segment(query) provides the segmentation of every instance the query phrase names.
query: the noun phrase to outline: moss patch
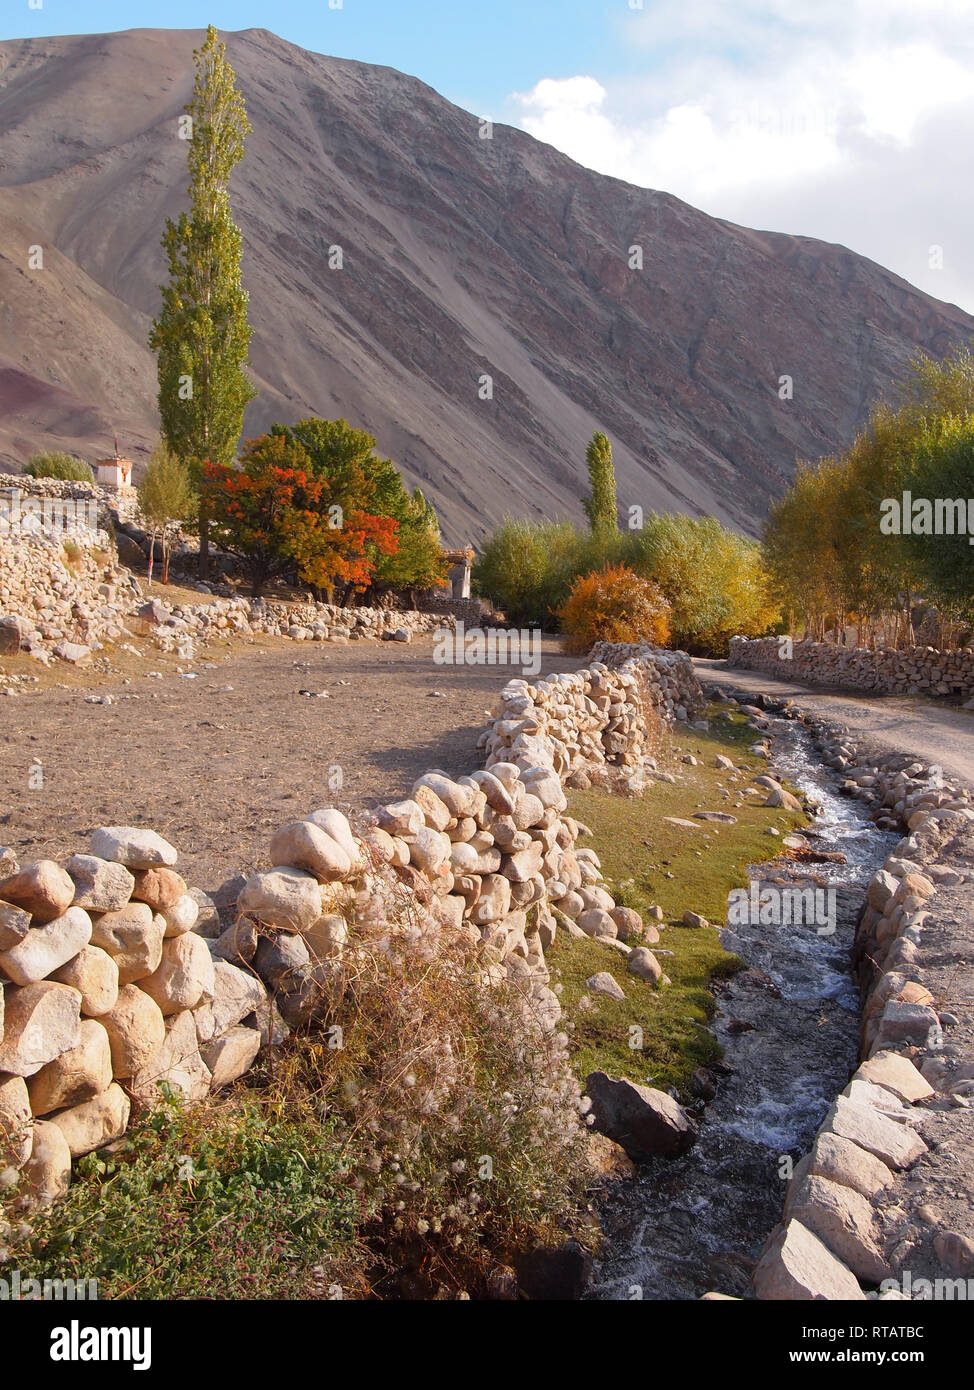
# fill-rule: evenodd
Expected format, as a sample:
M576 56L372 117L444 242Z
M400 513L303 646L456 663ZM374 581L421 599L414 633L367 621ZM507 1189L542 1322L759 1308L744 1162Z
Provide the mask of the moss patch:
M593 838L582 841L598 853L607 884L617 901L640 912L648 923L648 909L655 904L664 910L659 942L651 947L672 984L657 987L629 973L623 955L598 940L572 939L562 928L547 956L569 1027L574 1066L580 1078L597 1069L644 1084L685 1091L693 1069L718 1059L720 1050L706 1023L714 1010L710 983L741 968L740 960L720 947L716 929L685 928L680 920L687 909L723 925L729 890L746 885L748 865L776 857L781 843L765 833L772 826L783 835L806 822L804 814L761 806L762 796L743 795L753 776L765 769L765 761L748 750L757 737L744 716L717 705L709 707L710 731L680 730L660 765L679 779L675 783L651 782L642 796L628 798L592 789L570 795L570 813L593 829ZM626 1001L617 1001L588 989L585 980L607 969L626 992ZM696 821L697 830L670 824L666 816L692 821L695 810L723 811L737 817L735 825ZM733 759L736 771L714 767L717 753ZM681 762L685 753L699 759L697 767Z

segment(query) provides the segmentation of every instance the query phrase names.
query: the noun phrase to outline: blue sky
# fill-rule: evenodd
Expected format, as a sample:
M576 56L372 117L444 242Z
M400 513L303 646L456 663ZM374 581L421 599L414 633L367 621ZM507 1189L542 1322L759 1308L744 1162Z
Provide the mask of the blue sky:
M190 0L43 0L5 1L0 18L0 38L144 27L200 28L210 21L225 29L263 27L314 51L392 66L421 78L453 101L481 116L516 124L591 168L676 195L710 213L747 225L838 241L886 266L929 293L974 311L974 182L969 175L969 152L974 146L974 29L971 0L344 0L334 9L324 0Z

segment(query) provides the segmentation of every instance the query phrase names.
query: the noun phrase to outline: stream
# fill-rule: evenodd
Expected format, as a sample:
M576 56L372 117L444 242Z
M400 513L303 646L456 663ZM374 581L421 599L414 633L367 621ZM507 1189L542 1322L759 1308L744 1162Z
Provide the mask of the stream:
M734 924L722 932L722 943L746 962L747 968L715 987L717 1009L710 1025L725 1051L722 1063L712 1069L717 1091L702 1112L700 1140L684 1157L642 1164L637 1179L615 1184L599 1207L606 1238L585 1298L597 1300L692 1300L711 1290L740 1298L750 1296L750 1275L765 1239L780 1218L790 1164L806 1153L825 1113L856 1067L859 999L849 966L855 923L868 880L885 859L899 836L876 830L861 803L839 795L835 775L820 765L802 724L769 715L774 736L772 766L821 806L820 814L801 834L813 850L842 851L847 864L778 861L754 867L750 876L764 885L816 887L835 891L834 932L821 935L815 925Z

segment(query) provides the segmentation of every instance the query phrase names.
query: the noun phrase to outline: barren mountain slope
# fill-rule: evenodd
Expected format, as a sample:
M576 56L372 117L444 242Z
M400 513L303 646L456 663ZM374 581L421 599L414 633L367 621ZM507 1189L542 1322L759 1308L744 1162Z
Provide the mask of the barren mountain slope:
M254 129L233 185L255 332L250 362L261 394L248 411L246 434L310 413L344 416L366 427L440 507L448 540L474 539L505 513L580 515L586 439L599 426L614 440L620 505L709 511L752 531L794 467L795 455L815 456L845 442L918 347L939 355L974 333L974 320L840 246L743 229L707 216L672 197L592 173L520 131L501 126L481 140L479 121L414 79L389 69L313 55L260 29L226 36ZM164 218L185 206L185 148L176 121L190 94L198 32L142 30L120 34L0 42L0 462L23 462L36 447L69 447L93 458L110 444L112 428L138 461L156 431L154 363L144 343L165 268L159 241ZM779 375L794 379L794 400L778 400ZM628 269L628 247L643 247L644 270ZM44 247L44 270L27 268L31 246ZM493 400L479 399L478 379L493 377ZM329 269L331 246L342 247L343 269Z

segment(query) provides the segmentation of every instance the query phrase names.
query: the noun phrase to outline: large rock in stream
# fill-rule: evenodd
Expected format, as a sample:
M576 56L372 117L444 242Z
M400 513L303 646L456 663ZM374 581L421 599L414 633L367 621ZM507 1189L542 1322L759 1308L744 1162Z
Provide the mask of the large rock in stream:
M603 1072L593 1072L587 1078L586 1091L591 1101L595 1129L621 1145L633 1160L642 1161L655 1157L679 1157L697 1141L699 1132L681 1105L667 1093L622 1079L613 1079Z

